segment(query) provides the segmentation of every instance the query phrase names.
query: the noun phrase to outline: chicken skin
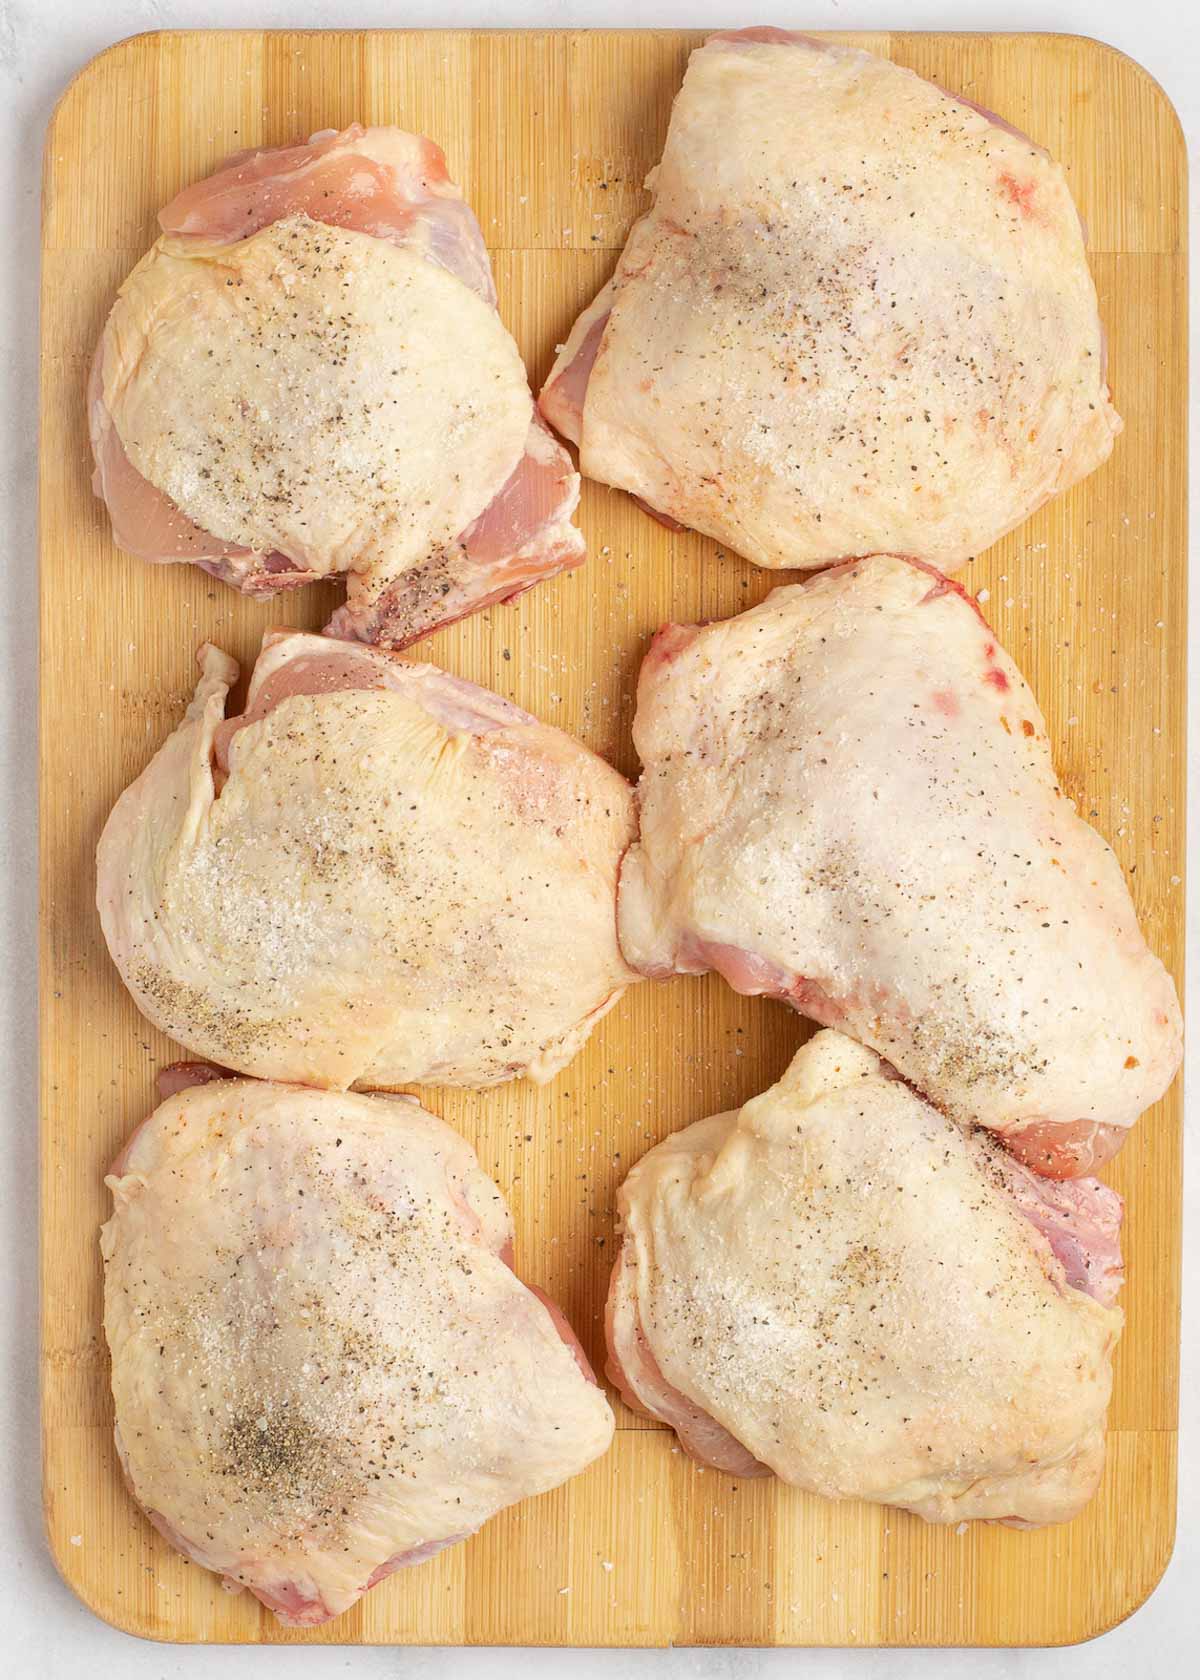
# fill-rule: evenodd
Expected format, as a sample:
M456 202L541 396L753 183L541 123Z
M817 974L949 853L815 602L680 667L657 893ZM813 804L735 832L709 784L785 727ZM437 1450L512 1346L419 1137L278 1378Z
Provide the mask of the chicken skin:
M539 400L544 416L578 447L585 474L629 491L668 520L708 534L763 567L805 568L880 551L911 552L952 570L1105 460L1121 425L1108 400L1102 331L1081 228L1062 170L1034 143L999 120L885 59L773 28L717 34L692 56L674 108L662 160L647 181L654 203L632 230L614 276L574 325Z
M242 717L224 720L226 696L238 668L218 649L202 649L202 677L186 718L114 807L98 847L98 906L110 952L136 1002L151 1021L200 1056L241 1073L336 1088L410 1083L487 1086L522 1074L543 1083L564 1067L634 976L620 957L615 928L616 881L621 857L634 836L633 793L620 775L578 743L496 695L431 666L317 636L283 632L265 637Z
M173 200L159 216L163 235L122 286L97 352L88 395L97 493L105 499L118 545L151 561L193 561L247 593L261 596L344 573L349 592L330 629L339 636L397 647L482 606L507 598L584 557L583 538L571 522L579 484L568 457L536 415L517 348L500 320L483 236L432 142L397 129L355 127L296 146L241 154Z
M561 1484L605 1451L613 1434L610 1409L557 1309L519 1281L511 1267L512 1226L504 1201L463 1139L413 1102L235 1080L205 1083L171 1096L140 1127L107 1178L115 1206L101 1238L105 1267L105 1330L111 1353L117 1448L131 1492L160 1532L192 1561L251 1591L288 1626L315 1626L343 1612L385 1576L466 1537L506 1505Z
M1036 1170L1063 1178L1085 1172L1117 1151L1137 1117L1168 1087L1181 1059L1181 1019L1171 978L1143 941L1118 861L1057 786L1044 719L1027 685L968 597L927 566L880 555L774 591L763 604L724 623L661 630L641 669L634 737L644 768L639 787L641 836L622 866L618 924L625 957L646 975L719 970L738 991L781 997L810 1017L870 1045L933 1103L956 1119L986 1126Z
M609 1375L631 1405L671 1425L693 1457L739 1476L767 1473L832 1499L857 1498L903 1507L934 1523L983 1518L1027 1525L1068 1520L1091 1498L1101 1475L1113 1348L1121 1331L1120 1199L1095 1179L1056 1184L1022 1168L984 1133L962 1128L919 1099L870 1050L824 1030L800 1049L780 1083L739 1110L689 1126L653 1148L631 1172L618 1197L622 1239L608 1300Z

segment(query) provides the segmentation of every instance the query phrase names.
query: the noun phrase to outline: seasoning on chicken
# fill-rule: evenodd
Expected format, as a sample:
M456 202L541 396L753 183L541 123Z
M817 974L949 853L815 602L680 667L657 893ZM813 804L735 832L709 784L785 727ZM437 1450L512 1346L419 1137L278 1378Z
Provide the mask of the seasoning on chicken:
M915 553L952 570L1107 459L1120 424L1106 390L1104 341L1081 226L1062 171L1037 145L999 120L885 59L770 28L715 35L691 57L660 162L647 181L654 203L632 230L614 276L575 324L539 400L544 416L578 446L585 474L629 491L653 511L714 537L763 567L804 568L880 551Z
M979 1518L1028 1525L1069 1520L1094 1493L1102 1470L1112 1351L1121 1329L1120 1199L1095 1179L1060 1185L1033 1177L980 1132L958 1126L920 1100L870 1051L830 1030L804 1045L779 1083L739 1111L699 1122L665 1139L633 1168L619 1195L622 1242L608 1299L609 1374L631 1405L670 1424L693 1457L738 1476L769 1473L829 1498L858 1498L906 1508L934 1523Z
M98 906L109 949L136 1002L152 1022L197 1054L241 1073L339 1088L409 1083L486 1086L523 1074L543 1083L565 1066L634 976L620 957L615 928L616 873L635 829L631 788L618 773L569 736L534 719L507 700L428 665L302 633L266 636L241 718L223 719L235 663L210 645L201 651L202 677L185 720L116 803L98 849Z
M1063 1177L1085 1172L1117 1151L1137 1117L1168 1087L1181 1059L1181 1019L1171 977L1144 943L1117 859L1057 786L1044 719L1027 685L967 595L927 566L880 555L774 591L763 604L723 623L661 630L642 667L633 735L644 767L639 787L641 832L622 869L618 922L625 958L646 975L719 970L738 991L782 997L805 1014L872 1046L927 1098L955 1118L987 1126L1037 1171Z
M264 596L323 577L346 575L347 600L330 627L339 636L397 647L482 606L503 600L583 558L583 539L572 523L579 476L535 412L517 347L499 319L488 258L479 228L431 141L394 129L354 127L296 146L241 154L173 200L159 216L163 234L121 288L94 360L88 403L97 492L107 503L118 545L151 561L192 561L249 594Z
M611 1412L561 1314L518 1280L511 1267L512 1224L505 1203L463 1139L414 1103L234 1080L200 1085L168 1098L136 1132L107 1179L116 1205L101 1237L105 1268L105 1329L111 1353L117 1448L131 1493L169 1543L236 1589L246 1587L286 1625L315 1626L343 1612L384 1577L470 1535L502 1507L557 1486L606 1451L612 1435Z

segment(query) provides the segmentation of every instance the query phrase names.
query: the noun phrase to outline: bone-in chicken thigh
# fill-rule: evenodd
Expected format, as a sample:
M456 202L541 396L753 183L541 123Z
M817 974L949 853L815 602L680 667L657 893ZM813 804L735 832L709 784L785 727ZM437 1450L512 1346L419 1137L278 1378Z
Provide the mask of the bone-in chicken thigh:
M907 70L867 53L766 29L716 35L691 57L660 162L647 181L654 203L632 231L613 278L578 319L539 398L542 413L579 447L582 470L767 567L801 568L880 551L912 552L951 569L1105 460L1120 425L1106 391L1103 337L1081 229L1062 170L1028 138Z
M815 1493L899 1505L938 1523L978 1517L1036 1524L1070 1519L1094 1492L1102 1468L1111 1356L1123 1319L1113 1302L1121 1281L1119 1197L1094 1179L1058 1184L1029 1173L982 1132L971 1133L922 1102L867 1049L825 1030L800 1049L780 1083L736 1112L693 1124L653 1148L630 1173L618 1197L622 1239L609 1299L610 1376L633 1406L670 1424L693 1457L739 1476L769 1472Z
M242 1073L332 1087L396 1085L413 1081L482 1087L522 1074L544 1082L567 1063L632 978L616 945L615 898L619 862L634 833L633 794L622 776L575 741L495 694L425 664L316 636L284 632L266 636L241 717L225 720L226 695L238 669L223 652L202 649L202 677L186 718L113 808L98 850L98 903L108 948L139 1006L154 1023L200 1056Z
M137 1131L108 1178L116 1206L103 1231L105 1328L111 1353L117 1448L131 1491L160 1532L193 1561L250 1590L286 1624L312 1626L338 1615L384 1577L468 1536L503 1506L558 1485L604 1452L612 1435L610 1410L559 1310L519 1282L511 1267L512 1226L505 1203L463 1139L414 1103L238 1080L207 1083L171 1096Z
M479 607L507 598L583 557L583 538L571 522L579 484L568 457L535 414L520 356L498 315L488 256L479 228L432 142L397 129L355 127L298 146L241 154L173 200L160 214L161 238L124 283L96 354L88 399L96 478L120 546L151 561L193 561L250 594L265 595L327 576L346 575L347 600L330 627L341 636L395 647Z
M1117 1150L1131 1124L1168 1086L1180 1061L1181 1020L1171 979L1143 940L1118 862L1057 786L1044 719L1027 685L969 598L928 566L880 555L774 591L763 604L724 623L663 629L642 666L633 734L644 768L639 787L641 834L622 867L619 914L622 947L630 963L649 975L718 970L741 992L770 994L872 1046L947 1114L993 1129L1020 1158L1055 1177L1082 1173Z

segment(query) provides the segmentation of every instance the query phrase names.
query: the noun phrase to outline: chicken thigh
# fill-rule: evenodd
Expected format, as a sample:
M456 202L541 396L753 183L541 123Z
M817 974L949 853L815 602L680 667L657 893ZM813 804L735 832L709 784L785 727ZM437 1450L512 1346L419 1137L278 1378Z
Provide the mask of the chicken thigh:
M1102 1469L1112 1353L1123 1319L1113 1302L1121 1281L1119 1197L1094 1179L1062 1185L1034 1177L983 1134L962 1128L920 1100L870 1050L825 1030L801 1048L780 1083L736 1112L697 1123L665 1139L634 1167L619 1195L622 1242L609 1298L610 1376L634 1407L670 1424L693 1457L739 1476L766 1473L830 1498L859 1498L904 1507L935 1523L981 1518L1031 1524L1068 1520L1093 1495Z
M1181 1021L1171 978L1145 945L1117 859L1057 786L1044 720L1028 687L967 595L925 565L880 555L774 591L763 604L724 623L661 630L642 667L633 735L645 769L639 785L641 836L622 867L618 924L625 957L646 975L719 970L739 992L772 994L879 1051L918 1090L953 1117L992 1128L1019 1157L1052 1176L1077 1175L1114 1153L1139 1114L1165 1091L1180 1061Z
M633 794L622 776L575 741L486 690L394 655L293 632L266 636L241 717L224 721L226 695L238 672L233 660L210 646L202 650L202 677L185 720L116 804L98 850L98 904L108 948L137 1003L152 1022L198 1054L242 1073L339 1088L413 1082L485 1086L522 1074L545 1082L566 1064L633 978L616 945L615 898L619 861L634 835Z
M190 1088L165 1100L136 1133L107 1179L116 1206L101 1236L105 1268L105 1329L111 1353L117 1448L131 1491L159 1531L191 1560L250 1590L287 1625L314 1626L342 1612L385 1576L466 1537L501 1508L569 1479L606 1450L613 1430L610 1409L557 1309L522 1284L511 1269L512 1226L505 1203L462 1138L411 1101L329 1093L248 1081L223 1081Z
M652 510L718 539L761 566L799 568L883 550L916 553L952 569L1105 460L1121 425L1108 400L1102 330L1080 224L1062 171L1032 140L890 61L770 28L715 35L691 57L660 163L647 182L655 201L632 231L613 278L576 322L539 399L543 415L578 446L584 473L630 491Z
M119 546L152 561L193 561L251 595L344 573L349 592L330 629L340 636L397 647L474 609L507 598L583 557L583 538L571 522L579 481L565 452L537 417L517 348L500 320L483 236L432 142L396 129L355 127L298 146L240 155L172 201L159 216L163 235L122 286L97 352L88 396L96 490L108 507Z

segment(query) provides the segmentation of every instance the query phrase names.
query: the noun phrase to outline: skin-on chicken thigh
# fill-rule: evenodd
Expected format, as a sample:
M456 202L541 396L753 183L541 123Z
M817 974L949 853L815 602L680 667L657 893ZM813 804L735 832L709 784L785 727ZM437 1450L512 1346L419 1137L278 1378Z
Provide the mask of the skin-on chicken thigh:
M583 538L571 522L579 484L567 454L537 417L516 346L500 320L483 236L432 142L397 129L355 127L296 146L239 155L173 200L158 217L164 234L122 286L94 360L88 402L97 492L106 502L119 546L152 561L193 561L247 593L263 596L325 576L346 574L348 597L329 627L338 636L397 646L583 560Z
M578 446L584 473L631 492L653 511L714 537L763 567L803 568L880 551L916 553L951 570L1106 459L1120 425L1107 396L1103 337L1081 229L1062 171L1032 140L888 60L769 28L717 35L691 57L660 162L647 181L655 202L633 229L614 276L573 327L539 400L543 415Z
M487 690L396 655L295 632L266 636L241 717L224 721L226 695L238 669L225 654L206 646L195 699L181 725L115 805L98 849L98 906L110 952L139 1007L158 1026L196 1053L237 1072L336 1088L417 1082L484 1087L522 1074L542 1083L564 1067L634 976L620 957L615 928L616 874L635 829L632 792L622 776L575 741Z
M782 997L809 1016L871 1045L925 1096L955 1118L991 1128L1027 1163L1052 1176L1075 1176L1114 1154L1139 1114L1165 1091L1179 1064L1182 1026L1171 977L1144 943L1117 859L1057 786L1043 717L1027 685L968 597L928 566L880 555L774 591L763 604L724 623L662 629L642 666L633 734L644 768L639 787L641 837L624 862L618 901L624 956L647 975L719 970L738 991Z
M622 1242L608 1299L609 1375L632 1405L670 1424L693 1457L740 1476L770 1472L813 1493L899 1505L937 1523L977 1517L1032 1525L1067 1520L1092 1496L1102 1471L1112 1352L1123 1322L1114 1300L1121 1281L1119 1197L1094 1179L1058 1185L1027 1172L983 1133L962 1128L920 1100L870 1051L830 1030L803 1046L780 1083L736 1112L699 1122L665 1139L632 1170L619 1195Z
M105 1329L111 1353L117 1448L131 1491L159 1531L191 1560L250 1590L287 1625L313 1626L339 1614L385 1576L471 1534L500 1508L558 1485L606 1451L613 1430L610 1410L560 1312L520 1282L511 1268L511 1221L503 1200L463 1139L412 1101L330 1093L248 1081L199 1084L167 1099L137 1131L107 1180L116 1206L101 1235L105 1269Z

